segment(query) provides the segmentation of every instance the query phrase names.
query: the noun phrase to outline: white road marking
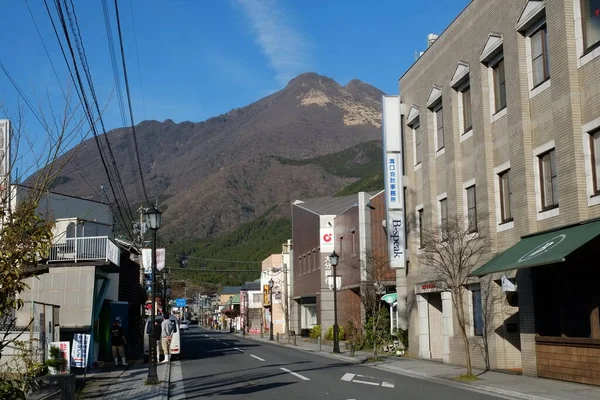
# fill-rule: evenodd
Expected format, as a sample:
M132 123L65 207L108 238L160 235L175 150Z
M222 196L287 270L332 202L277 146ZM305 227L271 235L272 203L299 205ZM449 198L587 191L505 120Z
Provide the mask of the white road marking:
M351 382L365 384L369 385L378 386L380 385L380 384L376 382L364 381L355 379Z
M234 347L234 349L239 351L243 353L243 350L240 349L236 347Z
M172 385L170 389L169 398L175 400L182 400L186 399L185 388L180 361L176 361L171 363L171 370L170 381Z
M394 383L386 382L388 381L382 381L384 382L380 385L383 387L393 388L395 387Z
M289 373L294 376L298 377L299 378L306 381L310 380L311 379L304 376L290 370L285 368L279 368L282 370Z
M352 379L357 375L350 373L346 373L341 379L341 380L346 381L352 381Z
M266 360L255 355L251 354L250 355L250 356L260 361L261 361L265 362Z

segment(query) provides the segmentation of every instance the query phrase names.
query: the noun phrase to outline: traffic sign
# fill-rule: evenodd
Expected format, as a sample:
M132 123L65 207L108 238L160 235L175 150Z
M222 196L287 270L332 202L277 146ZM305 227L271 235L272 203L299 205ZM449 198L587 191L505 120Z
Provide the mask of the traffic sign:
M175 303L177 307L186 307L187 304L186 299L182 298L178 299L175 299Z

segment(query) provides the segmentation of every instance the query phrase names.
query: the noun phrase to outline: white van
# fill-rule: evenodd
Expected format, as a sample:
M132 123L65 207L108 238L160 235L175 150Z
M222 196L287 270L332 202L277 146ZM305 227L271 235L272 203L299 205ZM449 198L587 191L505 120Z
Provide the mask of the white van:
M173 333L170 348L172 359L176 356L180 355L181 351L181 347L180 332L177 321L175 317L171 315L169 318L170 322L173 329ZM144 336L144 362L148 362L149 354L149 334L151 331L150 318L148 318L145 323ZM161 343L161 336L160 338L161 331L160 326L163 321L163 316L159 316L155 316L155 320L158 325L157 330L157 344L159 348L159 354L164 354Z

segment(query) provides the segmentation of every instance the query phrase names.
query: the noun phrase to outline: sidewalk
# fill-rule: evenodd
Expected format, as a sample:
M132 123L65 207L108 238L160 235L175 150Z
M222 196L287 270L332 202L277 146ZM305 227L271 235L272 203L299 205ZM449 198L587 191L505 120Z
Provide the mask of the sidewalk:
M383 356L381 361L375 362L365 362L373 353L356 350L354 358L350 356L350 352L342 345L340 354L332 354L332 347L324 344L321 345L321 352L318 344L307 342L298 337L296 347L290 338L290 344L285 336L280 337L280 342L270 342L267 334L263 339L258 335L248 335L244 337L254 340L316 353L330 357L354 363L363 363L372 367L422 379L488 392L498 395L521 399L536 400L595 400L600 399L600 387L573 383L563 381L494 372L473 369L473 373L479 376L479 380L474 382L458 382L453 378L466 372L464 367L425 360L420 360L401 357ZM240 333L235 335L243 337Z
M84 386L77 396L78 399L134 399L139 400L162 399L168 399L168 394L171 364L159 364L157 367L158 377L161 384L153 385L148 385L145 383L148 373L148 364L144 363L141 358L129 363L128 367L115 367L111 365L103 368L94 368L85 375L77 376L77 379L85 379Z

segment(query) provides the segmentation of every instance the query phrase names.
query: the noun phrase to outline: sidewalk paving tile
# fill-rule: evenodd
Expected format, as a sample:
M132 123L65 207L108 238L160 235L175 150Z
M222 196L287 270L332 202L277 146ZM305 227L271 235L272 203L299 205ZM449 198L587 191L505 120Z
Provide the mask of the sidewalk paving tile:
M145 382L147 378L148 370L148 364L143 363L141 359L129 363L128 367L110 367L98 369L94 369L85 375L85 386L79 394L78 398L83 399L133 399L137 400L164 399L168 399L168 390L170 370L170 364L159 364L157 370L160 384L154 385L147 385ZM83 375L77 378L83 378Z

